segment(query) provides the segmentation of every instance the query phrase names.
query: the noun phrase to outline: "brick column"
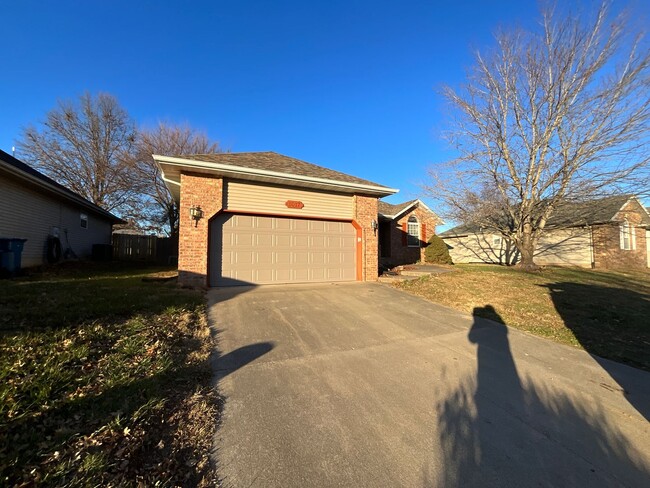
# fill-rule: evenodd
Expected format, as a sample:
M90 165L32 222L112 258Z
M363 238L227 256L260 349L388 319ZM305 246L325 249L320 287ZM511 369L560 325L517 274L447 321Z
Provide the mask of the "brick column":
M180 285L194 287L206 287L208 283L208 257L209 221L223 206L223 179L185 173L181 173L181 186L179 216L179 251L178 264L179 276L178 281ZM190 208L194 206L200 206L204 213L204 217L197 222L190 217Z
M365 281L376 281L378 277L378 233L373 232L371 222L378 219L378 199L375 197L368 197L359 195L355 195L354 200L354 219L362 227L362 255L360 258L362 261L362 279Z

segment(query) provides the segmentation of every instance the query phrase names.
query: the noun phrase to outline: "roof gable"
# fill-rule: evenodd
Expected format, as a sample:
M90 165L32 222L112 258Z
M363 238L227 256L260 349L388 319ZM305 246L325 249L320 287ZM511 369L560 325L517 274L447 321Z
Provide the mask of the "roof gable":
M443 220L425 204L420 199L417 199L395 205L380 201L378 203L378 214L383 217L394 220L411 210L415 208L420 207L432 215L442 224L444 224Z

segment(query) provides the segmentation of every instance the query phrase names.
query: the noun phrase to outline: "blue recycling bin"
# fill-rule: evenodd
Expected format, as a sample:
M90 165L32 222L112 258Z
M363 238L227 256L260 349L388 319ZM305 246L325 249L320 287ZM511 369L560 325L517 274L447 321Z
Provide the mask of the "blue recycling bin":
M15 269L15 259L13 251L8 251L0 250L0 275L3 275L3 273L8 273L9 276L13 276Z
M21 271L21 261L24 244L27 239L9 238L0 238L0 253L2 253L2 258L3 262L2 267L8 269L12 274ZM12 269L5 265L5 261L10 260L10 254L13 259L13 264Z

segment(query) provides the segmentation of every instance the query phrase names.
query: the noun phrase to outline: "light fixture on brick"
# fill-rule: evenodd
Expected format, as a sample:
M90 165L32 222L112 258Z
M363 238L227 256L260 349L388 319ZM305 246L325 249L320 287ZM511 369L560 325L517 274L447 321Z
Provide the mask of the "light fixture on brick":
M190 214L191 218L195 221L195 228L198 224L198 222L204 215L204 213L200 206L196 205L198 206L192 206L190 209Z

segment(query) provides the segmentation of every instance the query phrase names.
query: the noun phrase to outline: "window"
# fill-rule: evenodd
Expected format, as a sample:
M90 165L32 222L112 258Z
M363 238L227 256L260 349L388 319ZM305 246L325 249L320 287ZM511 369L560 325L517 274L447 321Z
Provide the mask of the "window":
M498 235L493 235L492 238L492 246L495 247L500 247L502 243L502 236Z
M416 217L412 216L408 218L407 231L407 245L410 247L420 247L420 227Z
M85 228L84 229L88 227L88 217L86 214L82 213L80 215L80 224L81 228Z
M636 249L635 228L626 220L624 224L620 226L620 248L623 250L632 250Z

